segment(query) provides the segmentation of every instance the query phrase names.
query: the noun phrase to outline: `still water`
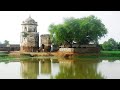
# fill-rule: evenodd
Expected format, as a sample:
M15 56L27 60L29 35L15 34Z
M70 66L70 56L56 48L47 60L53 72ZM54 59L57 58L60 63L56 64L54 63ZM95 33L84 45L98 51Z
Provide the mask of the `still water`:
M120 61L118 60L113 61L111 62L107 60L103 60L93 59L94 60L87 59L83 60L83 59L76 60L62 59L64 58L54 59L50 58L46 59L39 59L39 58L37 59L21 60L17 62L0 62L0 79L120 79Z

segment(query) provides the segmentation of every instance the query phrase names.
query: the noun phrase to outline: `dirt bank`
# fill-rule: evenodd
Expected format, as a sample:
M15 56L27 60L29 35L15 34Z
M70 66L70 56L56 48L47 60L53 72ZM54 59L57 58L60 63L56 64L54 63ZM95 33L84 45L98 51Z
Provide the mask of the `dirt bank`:
M15 52L10 52L9 56L10 55L11 56L20 57L21 55L26 56L36 57L39 56L56 56L68 58L68 57L79 56L86 56L97 55L99 54L83 54L73 53L69 53L55 52L20 52L16 51L18 52L13 51Z

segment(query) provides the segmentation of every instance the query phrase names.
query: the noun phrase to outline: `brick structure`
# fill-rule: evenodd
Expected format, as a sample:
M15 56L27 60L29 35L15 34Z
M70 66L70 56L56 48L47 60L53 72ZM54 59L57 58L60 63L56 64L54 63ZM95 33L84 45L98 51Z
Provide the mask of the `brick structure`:
M44 51L46 52L49 52L51 49L51 44L50 35L48 34L45 34L41 35L41 46L43 43L44 47Z
M64 52L75 53L99 53L100 51L100 46L94 44L91 44L87 45L80 45L79 47L69 48L65 48L63 47L59 49L59 52L63 52L66 53Z
M35 20L30 17L29 18L24 21L23 20L22 27L21 37L20 44L20 51L25 52L37 52L39 48L39 32L37 32L37 22L35 22Z

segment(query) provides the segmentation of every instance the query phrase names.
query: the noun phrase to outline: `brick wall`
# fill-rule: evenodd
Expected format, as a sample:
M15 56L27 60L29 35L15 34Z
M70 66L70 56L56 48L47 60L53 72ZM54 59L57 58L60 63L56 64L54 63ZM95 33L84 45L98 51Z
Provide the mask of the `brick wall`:
M100 49L99 47L91 47L87 48L60 48L59 51L62 52L66 52L79 53L97 53L101 50Z
M21 51L26 52L37 52L39 49L39 47L21 47Z

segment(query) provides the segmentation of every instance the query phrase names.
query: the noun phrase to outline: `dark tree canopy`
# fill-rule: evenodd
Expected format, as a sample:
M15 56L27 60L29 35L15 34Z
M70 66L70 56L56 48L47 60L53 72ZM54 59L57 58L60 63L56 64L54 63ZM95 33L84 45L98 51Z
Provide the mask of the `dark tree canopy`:
M51 40L52 38L53 43L60 45L69 44L71 47L74 42L75 42L79 44L79 45L84 44L90 44L88 43L92 42L96 44L98 43L98 39L99 39L107 34L107 30L101 20L96 17L92 15L91 16L80 18L72 18L74 17L69 18L65 18L63 23L62 24L54 25L56 24L51 24L49 27L49 31L51 35Z

